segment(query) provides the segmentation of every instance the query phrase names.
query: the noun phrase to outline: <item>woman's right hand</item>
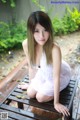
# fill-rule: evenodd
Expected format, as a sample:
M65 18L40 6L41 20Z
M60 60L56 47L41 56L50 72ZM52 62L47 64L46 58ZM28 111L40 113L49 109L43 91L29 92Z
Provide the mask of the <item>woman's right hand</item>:
M63 105L59 103L56 103L54 106L54 107L58 112L63 114L63 116L67 115L65 116L70 116L70 114L68 108Z

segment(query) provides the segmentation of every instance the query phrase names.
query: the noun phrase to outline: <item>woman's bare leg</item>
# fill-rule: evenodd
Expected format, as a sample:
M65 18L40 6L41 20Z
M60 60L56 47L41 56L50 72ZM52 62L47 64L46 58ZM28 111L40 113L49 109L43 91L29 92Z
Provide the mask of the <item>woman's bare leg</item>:
M38 102L47 102L53 99L53 96L47 96L42 94L38 92L36 95L36 98Z

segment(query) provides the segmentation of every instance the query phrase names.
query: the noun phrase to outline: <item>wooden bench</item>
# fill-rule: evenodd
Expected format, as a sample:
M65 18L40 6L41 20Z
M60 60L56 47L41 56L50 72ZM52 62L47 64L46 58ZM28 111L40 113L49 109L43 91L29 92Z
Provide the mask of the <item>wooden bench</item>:
M53 101L42 103L37 102L37 100L35 99L31 99L26 95L28 94L25 94L26 91L20 89L16 86L11 92L5 99L4 102L0 103L0 112L8 112L8 120L52 120L52 119L45 116L42 116L37 114L30 111L29 110L29 106L33 106L39 108L48 112L48 111L53 112L57 114L58 114L62 115L61 114L57 112L54 108L53 103ZM70 114L73 114L71 113L72 111L73 98L74 96L77 84L77 81L75 80L70 80L70 82L68 86L64 90L60 92L60 103L61 103L69 108ZM18 107L13 107L9 104L13 101L17 102ZM29 81L28 76L25 76L22 80L23 82L27 82L28 83ZM62 118L65 120L71 120L71 116L69 117L66 116ZM24 106L26 106L26 110L25 111Z

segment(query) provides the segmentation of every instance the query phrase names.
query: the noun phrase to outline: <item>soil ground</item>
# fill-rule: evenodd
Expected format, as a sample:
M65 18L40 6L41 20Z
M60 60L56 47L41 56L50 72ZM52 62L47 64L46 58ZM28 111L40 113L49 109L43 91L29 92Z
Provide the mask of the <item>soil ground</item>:
M55 41L57 41L57 42L60 46L62 54L63 59L69 63L72 67L76 65L78 63L80 63L80 31L76 32L73 33L68 35L55 37ZM1 80L8 75L9 72L21 62L19 61L22 61L25 57L24 53L22 49L18 50L15 50L9 51L5 54L1 54L0 57L0 80Z

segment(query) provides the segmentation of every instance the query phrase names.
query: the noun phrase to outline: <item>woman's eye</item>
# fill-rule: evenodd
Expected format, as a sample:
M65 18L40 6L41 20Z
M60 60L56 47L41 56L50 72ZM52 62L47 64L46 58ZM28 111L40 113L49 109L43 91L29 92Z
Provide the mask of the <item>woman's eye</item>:
M33 31L36 32L40 32L37 30Z

